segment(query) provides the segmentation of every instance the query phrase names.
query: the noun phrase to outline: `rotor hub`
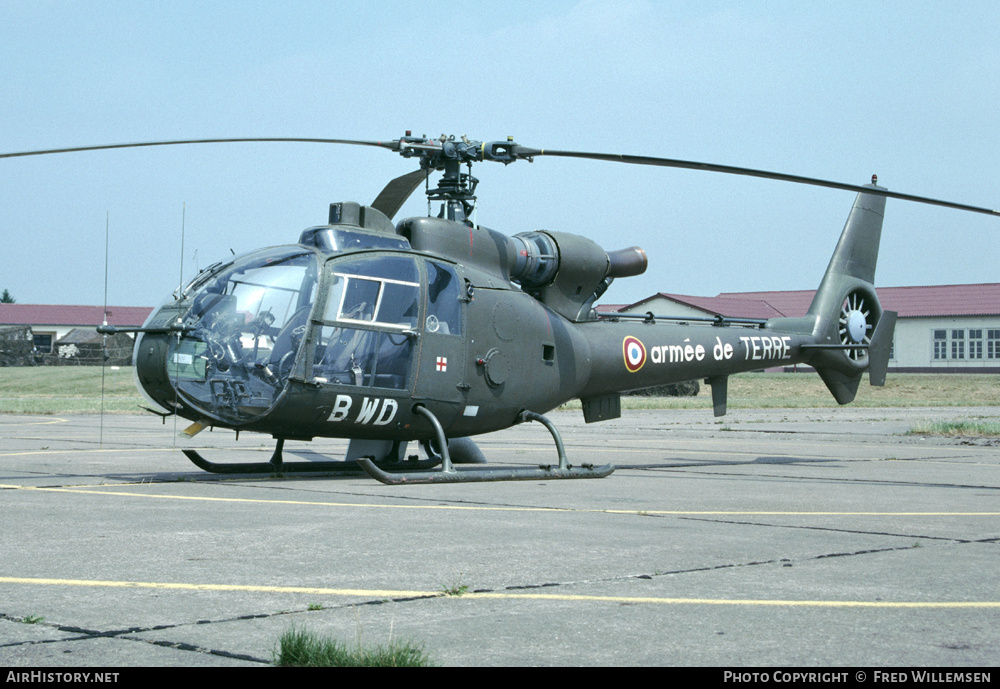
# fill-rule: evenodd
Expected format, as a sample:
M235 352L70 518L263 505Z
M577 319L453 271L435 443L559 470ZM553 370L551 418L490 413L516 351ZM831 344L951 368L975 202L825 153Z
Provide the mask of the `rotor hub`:
M850 339L854 343L861 343L867 332L867 323L865 315L861 311L853 310L847 314L847 333Z

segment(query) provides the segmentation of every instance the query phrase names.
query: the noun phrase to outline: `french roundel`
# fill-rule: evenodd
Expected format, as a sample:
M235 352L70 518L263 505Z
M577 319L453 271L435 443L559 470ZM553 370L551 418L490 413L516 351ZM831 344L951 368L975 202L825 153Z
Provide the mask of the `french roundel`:
M645 347L637 338L629 336L624 339L623 346L624 362L629 372L637 372L644 364L647 356Z

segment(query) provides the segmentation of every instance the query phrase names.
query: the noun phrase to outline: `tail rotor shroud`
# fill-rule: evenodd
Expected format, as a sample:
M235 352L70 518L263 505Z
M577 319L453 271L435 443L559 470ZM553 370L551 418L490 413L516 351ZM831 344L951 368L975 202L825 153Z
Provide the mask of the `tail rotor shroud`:
M839 331L841 345L862 345L865 347L856 347L845 350L847 356L856 363L863 364L867 358L867 348L871 342L873 332L879 316L875 311L875 307L870 304L870 298L859 289L850 293L845 299L842 305L839 320Z

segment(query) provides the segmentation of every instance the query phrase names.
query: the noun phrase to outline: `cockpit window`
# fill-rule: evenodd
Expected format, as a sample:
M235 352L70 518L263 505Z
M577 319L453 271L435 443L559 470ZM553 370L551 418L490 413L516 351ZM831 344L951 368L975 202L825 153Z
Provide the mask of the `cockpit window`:
M318 266L316 255L299 247L281 247L251 254L235 261L194 286L190 307L182 319L187 330L172 343L168 361L168 373L175 386L194 406L231 422L246 422L262 414L272 406L290 374L300 344L306 332L308 316L316 294Z
M425 327L427 331L455 335L461 334L461 308L459 282L454 269L447 265L438 263L434 261L428 261L428 314L425 320Z
M377 255L328 262L326 278L330 286L322 316L323 325L317 328L311 371L313 380L320 383L398 389L406 388L409 364L412 356L414 330L418 324L420 297L419 271L413 257L395 255Z
M349 229L342 227L321 226L308 229L302 233L299 243L316 247L325 253L343 253L368 249L409 250L410 246L408 241L403 237L391 235L381 232Z
M323 321L337 321L351 323L370 323L398 329L410 329L416 326L419 304L419 280L415 261L411 258L400 256L379 256L381 257L334 263L330 269L331 287L323 317Z
M412 353L412 341L406 334L326 325L319 328L313 362L312 373L314 382L377 388L405 389L407 382L407 374Z

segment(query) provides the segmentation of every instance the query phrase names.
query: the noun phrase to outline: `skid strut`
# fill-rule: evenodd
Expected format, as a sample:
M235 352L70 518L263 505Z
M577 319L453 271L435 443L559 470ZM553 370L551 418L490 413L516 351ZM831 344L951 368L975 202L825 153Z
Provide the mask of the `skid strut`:
M555 442L559 458L559 466L541 465L535 467L497 468L454 467L448 451L448 444L441 425L434 414L420 404L413 409L427 418L434 428L438 445L441 450L441 466L440 470L410 472L406 471L389 473L379 468L370 459L362 458L357 460L362 469L373 478L388 485L528 480L603 478L615 471L612 465L596 467L586 464L576 468L568 464L562 440L555 426L545 417L529 411L520 412L519 422L538 421L548 429Z
M208 461L196 451L187 449L182 451L196 466L208 472L224 474L268 473L350 473L355 474L366 470L355 460L304 462L284 462L282 457L284 438L278 438L274 453L268 462L246 463L219 463ZM410 470L428 470L441 462L440 458L431 458L426 460L410 459L402 461L381 461L376 465L383 468L379 470L399 468Z

